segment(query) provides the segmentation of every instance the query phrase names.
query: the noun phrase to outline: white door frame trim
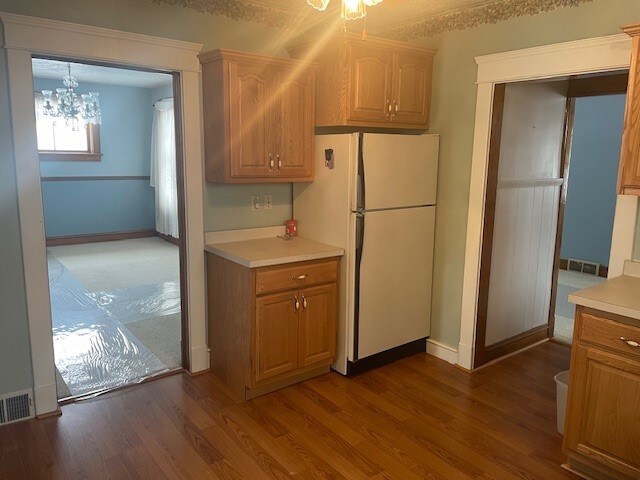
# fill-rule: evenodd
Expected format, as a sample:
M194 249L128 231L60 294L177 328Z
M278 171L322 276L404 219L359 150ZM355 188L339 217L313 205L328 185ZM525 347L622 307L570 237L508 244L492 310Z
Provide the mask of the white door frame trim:
M493 98L495 84L562 77L579 74L609 71L629 68L631 52L631 38L624 34L619 34L476 57L478 68L476 114L470 183L460 326L460 339L458 349L458 365L471 370L473 365L483 227L484 223L485 195ZM624 204L625 208L617 207L614 229L610 265L622 265L626 259L632 258L632 252L628 249L633 243L633 237L629 242L629 225L634 225L638 200L618 196L618 205ZM613 248L619 245L625 248Z
M190 370L194 372L207 369L209 361L206 342L203 210L203 159L199 53L203 45L69 23L0 12L7 58L20 223L27 299L36 414L40 415L58 410L55 379L53 347L40 172L33 105L33 85L31 58L32 54L98 61L126 66L146 67L180 74L181 85L185 207L187 275L187 293Z

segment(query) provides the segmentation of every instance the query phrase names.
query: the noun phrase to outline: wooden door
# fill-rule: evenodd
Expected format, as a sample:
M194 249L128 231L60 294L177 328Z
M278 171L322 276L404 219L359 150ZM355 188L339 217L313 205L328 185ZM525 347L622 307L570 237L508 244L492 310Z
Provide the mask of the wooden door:
M350 44L350 102L348 114L348 120L354 120L387 123L390 117L390 100L392 81L393 56L390 50L365 46L357 44Z
M273 129L274 137L275 175L284 178L306 178L311 180L313 169L314 109L314 90L315 74L311 72L298 73L296 69L280 68L274 78L274 89L275 95Z
M432 58L423 55L408 53L395 53L393 64L393 86L391 123L414 124L428 128L431 92Z
M474 368L530 345L548 337L555 244L561 188L564 180L561 176L562 152L568 138L565 134L568 118L565 82L518 82L495 86L488 166L475 343Z
M640 478L640 379L640 361L579 344L572 360L570 392L565 444L571 450L607 466L632 478Z
M269 177L273 171L269 162L270 157L273 153L273 142L271 132L271 111L272 107L269 103L269 89L272 82L273 71L265 64L236 62L232 60L229 64L229 111L230 171L231 177Z
M305 289L300 292L301 306L299 324L299 364L301 368L321 362L333 361L335 355L336 341L337 297L337 285L333 283Z
M632 54L627 95L625 117L622 142L619 177L619 194L640 195L640 119L638 112L640 105L640 24L625 28L626 32L633 37L632 44Z
M292 371L297 367L298 311L295 300L296 292L287 292L259 297L256 302L255 357L254 361L255 377L256 382Z

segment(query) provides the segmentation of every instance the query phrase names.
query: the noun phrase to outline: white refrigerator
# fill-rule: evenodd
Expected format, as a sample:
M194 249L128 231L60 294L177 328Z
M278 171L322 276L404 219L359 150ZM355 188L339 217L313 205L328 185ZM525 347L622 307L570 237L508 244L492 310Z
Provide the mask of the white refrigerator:
M337 355L333 368L343 374L356 373L425 349L430 330L431 296L439 137L433 134L413 135L356 133L315 136L314 181L308 184L293 184L293 214L298 223L298 231L301 236L344 248L339 285L340 291Z

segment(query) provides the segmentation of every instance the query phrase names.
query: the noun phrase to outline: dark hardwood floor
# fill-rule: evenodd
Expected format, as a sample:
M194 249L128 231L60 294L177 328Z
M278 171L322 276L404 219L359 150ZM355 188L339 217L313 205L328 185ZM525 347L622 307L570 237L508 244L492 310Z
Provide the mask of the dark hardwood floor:
M251 479L446 479L543 479L548 480L577 478L561 469L561 437L555 430L555 395L554 374L569 367L569 348L555 343L546 343L470 375L432 356L418 355L348 380L335 372L238 405L224 394L211 374L192 378L182 373L64 407L62 417L28 421L0 427L0 478L5 479Z

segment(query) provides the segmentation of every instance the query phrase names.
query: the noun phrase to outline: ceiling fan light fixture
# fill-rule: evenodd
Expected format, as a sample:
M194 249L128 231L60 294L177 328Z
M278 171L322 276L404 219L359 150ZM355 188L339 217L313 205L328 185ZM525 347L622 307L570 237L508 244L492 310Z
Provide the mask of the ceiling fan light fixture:
M307 0L307 2L310 6L319 11L325 11L328 5L330 0Z
M342 20L356 20L362 18L366 15L366 8L365 4L363 0L342 0L341 15Z
M366 7L376 5L382 2L384 0L341 0L341 17L343 21L360 19L366 16ZM307 0L307 2L310 6L319 11L325 11L327 8L330 0Z

